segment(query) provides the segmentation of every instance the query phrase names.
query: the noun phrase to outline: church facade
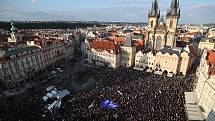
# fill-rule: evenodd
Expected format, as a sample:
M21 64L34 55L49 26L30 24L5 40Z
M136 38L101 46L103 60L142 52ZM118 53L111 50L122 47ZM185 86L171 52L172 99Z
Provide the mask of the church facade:
M165 22L163 17L160 16L160 11L158 8L158 4L157 0L153 0L152 7L149 11L148 18L148 38L146 42L146 49L149 50L157 50L157 51L164 47L168 47L172 48L176 46L176 34L177 30L178 20L180 17L180 11L179 4L179 0L172 0L170 8L167 12L166 17L166 22Z

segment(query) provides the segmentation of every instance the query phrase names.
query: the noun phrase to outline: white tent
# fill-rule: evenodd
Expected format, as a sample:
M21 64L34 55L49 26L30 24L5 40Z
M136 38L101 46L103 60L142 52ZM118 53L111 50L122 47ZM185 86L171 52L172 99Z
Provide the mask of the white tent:
M53 90L50 92L54 95L56 95L58 92L54 90Z
M70 92L68 90L64 90L60 92L55 95L58 99L61 99L68 95L70 95Z
M43 95L43 100L46 101L48 101L46 100L50 97L44 96Z
M46 88L46 91L50 91L54 89L56 87L54 86L50 86Z
M50 98L51 98L55 95L51 93L47 93L46 96Z

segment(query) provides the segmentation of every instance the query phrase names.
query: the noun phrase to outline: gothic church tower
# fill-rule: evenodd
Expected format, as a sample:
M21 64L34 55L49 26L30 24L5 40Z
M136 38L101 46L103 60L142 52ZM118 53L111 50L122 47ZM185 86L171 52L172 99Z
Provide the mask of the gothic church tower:
M155 51L154 50L158 51L164 47L168 47L172 48L176 46L176 34L177 30L178 20L180 17L180 11L179 4L179 0L172 0L170 8L171 9L167 11L166 20L167 18L166 22L165 22L163 17L160 18L160 11L158 11L158 4L157 0L153 0L151 10L149 11L148 18L148 39L146 42L146 49Z
M167 41L166 46L173 47L177 46L176 45L176 34L177 30L178 20L180 17L180 11L179 4L179 0L172 0L170 8L167 12L166 16L167 20L166 25L167 23Z
M150 50L154 48L155 36L154 37L155 33L155 32L158 22L158 21L160 17L160 11L158 14L158 5L157 0L153 0L152 5L152 7L150 11L149 10L148 19L148 30L149 28L148 37L147 48Z

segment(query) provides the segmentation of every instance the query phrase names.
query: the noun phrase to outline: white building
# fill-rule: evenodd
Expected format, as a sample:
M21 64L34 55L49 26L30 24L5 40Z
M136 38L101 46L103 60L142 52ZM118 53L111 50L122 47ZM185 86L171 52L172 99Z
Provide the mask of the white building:
M215 38L206 38L202 39L199 43L199 47L201 53L202 51L202 50L206 48L210 50L211 49L215 49Z
M44 67L43 60L44 62L41 49L35 46L26 46L28 47L17 48L1 51L0 52L0 82L4 83L7 87L12 87L16 85L25 81L30 81L29 79L37 72L43 69Z
M32 41L28 41L27 43L28 45L32 45L37 46L41 48L44 59L44 62L45 66L48 66L56 63L62 60L66 60L71 59L74 57L74 41L73 41L69 39L63 38L65 39L61 40L57 38L53 38L49 37L50 38L45 37L41 37L40 39Z
M186 51L177 50L173 50L168 48L163 48L157 52L151 52L153 51L146 52L142 52L140 51L136 53L135 58L135 65L134 69L140 70L149 69L163 73L163 72L168 73L175 74L180 73L184 75L186 75L187 72L191 66L194 60L192 54Z
M112 68L116 68L120 66L120 50L119 46L115 45L113 41L103 40L96 40L90 43L91 48L89 53L88 54L88 58L89 62L94 64L97 65L104 66Z
M22 40L23 34L21 34L17 32L17 28L15 27L13 21L11 24L12 27L11 28L10 38L9 36L8 41L10 43L15 43L13 44L18 43L24 41Z
M140 70L144 70L144 69L148 68L152 70L154 69L155 59L155 55L152 51L150 52L144 52L140 51L136 53L135 58L135 65L134 69Z

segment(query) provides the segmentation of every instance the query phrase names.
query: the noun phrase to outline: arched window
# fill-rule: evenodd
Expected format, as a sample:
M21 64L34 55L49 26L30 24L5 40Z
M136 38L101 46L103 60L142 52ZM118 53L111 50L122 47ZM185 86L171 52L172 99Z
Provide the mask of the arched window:
M151 26L152 28L153 26L153 22L152 20L150 24Z
M170 28L172 28L173 24L173 20L171 20L170 23Z
M162 37L160 36L158 36L156 40L156 50L160 50L162 47Z

